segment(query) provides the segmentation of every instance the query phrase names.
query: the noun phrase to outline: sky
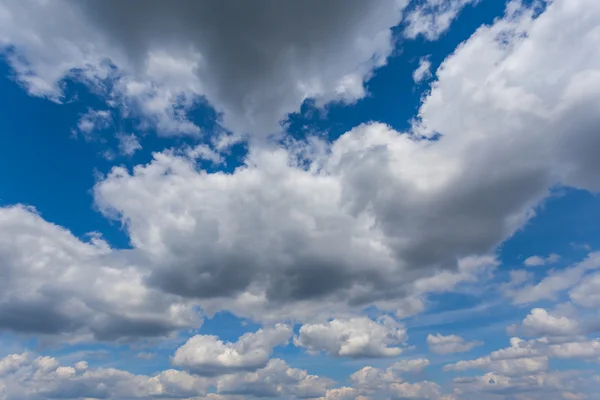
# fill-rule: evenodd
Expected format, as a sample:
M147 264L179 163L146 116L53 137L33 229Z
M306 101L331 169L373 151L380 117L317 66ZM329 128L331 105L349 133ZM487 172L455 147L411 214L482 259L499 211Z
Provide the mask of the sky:
M284 399L357 400L418 399L441 400L600 400L600 156L600 3L596 0L224 0L219 2L200 0L0 0L0 400L182 399L197 400Z

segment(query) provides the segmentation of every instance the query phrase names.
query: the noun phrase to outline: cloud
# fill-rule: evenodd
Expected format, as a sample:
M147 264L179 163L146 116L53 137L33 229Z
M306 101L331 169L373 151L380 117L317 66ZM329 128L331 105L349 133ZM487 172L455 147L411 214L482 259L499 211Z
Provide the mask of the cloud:
M427 339L426 338L429 350L437 354L449 354L454 353L467 352L475 347L484 344L480 341L476 341L466 342L462 337L455 335L444 336L438 333L437 335L428 334Z
M444 366L444 371L464 371L474 369L479 369L505 377L505 381L510 382L512 378L518 378L537 374L548 371L550 359L575 359L591 361L596 361L600 359L600 340L596 339L590 340L583 337L559 338L555 339L546 337L530 340L524 340L513 336L510 341L510 347L494 351L487 356L471 360L463 360Z
M460 393L459 399L477 399L483 396L505 400L519 398L525 398L534 400L553 399L568 399L589 398L585 393L593 394L596 390L589 374L578 371L552 371L511 377L491 372L481 376L454 378L455 391Z
M553 264L559 261L561 257L557 254L552 253L547 257L533 256L529 257L524 261L524 265L531 267L548 265L549 264Z
M110 125L111 121L111 115L109 111L105 110L89 110L88 112L82 115L78 123L77 127L80 132L85 135L90 135L93 131L106 128Z
M322 351L334 357L351 357L355 358L370 357L391 357L399 355L403 350L400 346L406 342L407 338L406 331L403 326L389 317L384 317L376 322L366 317L358 317L346 320L337 319L321 324L306 324L301 327L298 335L294 340L295 345L306 348L310 352L318 353Z
M294 396L294 398L313 398L323 396L326 392L334 383L332 380L308 374L306 371L289 367L286 362L280 359L271 359L266 366L266 367L256 372L247 373L242 375L229 375L222 378L218 381L217 389L219 393L228 394L261 397Z
M581 262L567 268L560 270L551 271L539 282L533 285L526 285L506 291L507 295L512 296L514 304L525 304L547 299L553 300L562 292L572 288L577 285L588 272L600 268L600 253L596 252L592 252Z
M132 134L119 133L115 136L119 142L118 147L119 151L122 155L131 156L137 151L143 148L142 147L136 135Z
M584 150L596 147L597 136L591 133L599 114L590 109L598 92L588 90L595 82L597 47L592 35L595 25L586 21L600 9L592 0L578 0L564 13L565 1L554 1L537 18L529 8L511 6L505 18L480 29L442 64L430 94L424 99L413 133L399 133L377 122L356 127L329 145L314 139L291 147L253 146L243 165L229 174L198 171L194 157L167 151L156 153L153 161L130 170L115 168L93 189L97 205L106 215L122 221L134 247L132 253L144 260L149 286L197 302L210 313L224 309L258 320L312 319L334 317L347 308L363 307L378 302L391 304L430 293L448 291L465 282L474 282L498 263L490 254L496 246L523 226L552 187L562 184L596 191L597 156ZM533 301L550 294L541 286L516 295L517 302ZM580 47L553 35L564 25L573 26ZM549 75L561 76L551 82L535 83ZM426 140L436 132L442 135L437 140ZM579 84L585 75L587 84Z
M416 5L406 16L406 26L404 30L404 36L408 38L415 38L420 35L431 41L437 39L448 30L452 22L458 15L465 6L477 4L479 0L423 0Z
M106 291L77 283L74 305L63 300L68 291L60 281L50 283L22 301L39 300L48 310L41 315L59 315L48 322L29 310L46 309L15 302L5 312L15 320L6 328L36 324L50 332L92 329L96 337L110 337L129 325L117 321L145 321L149 331L167 332L194 324L189 317L192 303L210 314L224 309L260 321L292 320L315 323L379 303L396 311L406 299L424 298L488 276L498 262L492 255L498 245L524 225L554 186L568 186L593 191L598 190L598 134L599 53L595 34L600 8L595 0L555 0L542 13L512 2L505 17L481 28L442 63L411 131L402 133L377 122L358 126L331 143L309 140L290 146L252 146L242 165L230 173L199 171L195 155L168 151L156 153L152 162L131 169L115 168L94 187L95 204L107 216L122 221L133 248L126 251L92 249L73 238L67 239L87 257L74 257L67 276L88 276L87 262L100 263L108 273ZM161 49L177 40L179 29L162 18L179 15L185 8L164 11L162 3L145 7L139 15L128 17L138 3L129 1L119 13L111 13L114 2L89 2L62 10L70 2L56 1L30 11L28 1L3 6L2 16L18 16L2 22L2 43L26 42L33 22L45 17L34 29L58 29L67 44L72 42L71 26L61 18L74 19L81 31L74 46L32 48L31 68L47 68L43 75L56 82L65 71L48 67L58 56L69 65L86 42L91 55L101 51L103 41L113 41L131 57L144 62L123 61L133 71L141 70L171 87L184 87L197 73L186 74L175 54L187 41L163 54L141 39L127 35L160 26L166 40L156 45ZM388 6L343 5L343 15L331 26L329 18L341 3L318 3L331 14L306 13L328 32L347 33L348 26L370 33L384 32L377 44L389 46L389 24L367 25L371 17L392 21ZM35 249L45 249L36 242L65 230L54 226L52 231L23 235L18 224L7 226L4 253L12 261L1 265L11 273L20 256L42 254L14 244L31 240ZM537 301L578 284L581 274L574 277L561 276L515 294L516 302ZM33 262L4 279L6 287L17 287L19 276L35 266ZM116 291L113 277L134 293L116 298L100 294ZM127 82L129 92L144 93L145 89ZM316 50L335 44L320 37ZM363 16L357 27L344 18ZM113 24L112 18L128 18L129 24ZM223 107L239 109L235 99ZM88 56L90 65L99 65L97 57ZM140 41L152 50L138 52ZM264 10L254 4L248 15ZM148 16L156 17L156 23L148 26ZM65 11L54 20L55 8ZM564 26L573 28L557 37ZM220 16L222 6L212 6ZM203 29L215 29L212 21ZM38 218L38 226L50 225ZM369 58L373 48L366 44ZM132 43L120 43L126 36Z
M419 62L419 66L413 73L413 79L417 84L432 77L431 70L430 72L431 67L431 63L427 57L422 57Z
M79 362L71 366L62 366L55 358L44 356L35 357L27 353L10 355L0 360L0 394L3 400L19 400L25 398L32 400L42 400L53 398L77 400L87 398L99 398L111 400L124 399L234 399L230 395L239 395L243 398L260 397L294 396L294 398L316 398L324 395L334 382L329 379L308 374L303 370L289 367L282 359L271 359L265 367L255 372L230 374L219 378L207 378L172 369L164 370L150 376L133 374L129 372L112 368L89 368L86 362Z
M596 273L592 275L589 275L569 292L570 299L577 304L592 308L600 306L600 273Z
M452 398L442 394L440 386L436 383L428 381L411 382L405 382L403 375L407 373L418 373L425 369L429 364L429 360L425 359L416 359L412 360L404 360L397 363L393 364L385 370L369 366L365 367L351 375L350 379L352 383L352 393L364 395L364 399L376 398L397 399L412 399L451 400ZM354 397L358 399L361 397Z
M236 343L224 343L215 336L211 335L196 335L187 340L185 344L178 348L172 360L172 364L199 375L206 376L214 376L243 371L253 371L266 366L269 361L269 357L275 347L288 341L292 335L292 329L285 325L280 324L272 328L265 328L253 333L247 333L241 336Z
M532 336L574 336L581 333L581 328L578 321L567 316L561 315L556 316L549 313L544 309L540 308L534 308L527 317L523 320L522 325L525 331Z
M521 376L548 370L548 357L541 356L539 357L526 357L510 359L500 359L496 360L489 357L482 357L474 360L464 361L460 361L454 364L451 364L444 367L444 371L462 371L472 369L481 369L487 371L493 372L508 376Z
M69 366L61 366L57 360L48 356L32 357L29 353L10 355L0 360L0 393L3 399L10 400L16 400L25 398L33 400L43 400L51 398L70 399L94 398L113 399L187 398L206 395L210 383L204 379L177 370L165 370L153 376L137 375L125 371L109 368L89 369L86 363L80 362L73 367Z
M33 209L20 206L0 207L0 314L0 329L14 332L20 335L37 334L56 337L63 336L65 340L86 340L91 339L112 340L150 336L162 336L181 329L200 326L202 321L191 305L163 292L147 287L144 283L144 275L130 254L113 250L100 237L92 235L90 241L84 242L65 229L46 221Z
M212 3L187 0L168 4L158 1L91 1L83 3L70 0L48 2L29 0L16 4L6 3L0 9L0 47L9 47L14 55L8 58L19 80L35 95L44 95L59 100L62 95L61 80L75 75L128 112L135 112L162 134L200 134L200 129L188 119L186 113L201 97L205 97L223 116L223 125L236 132L263 135L280 132L279 122L289 113L297 111L304 99L313 98L321 104L331 101L353 102L367 94L364 85L376 68L383 66L394 47L391 29L401 21L406 0L366 2L351 0L285 2L261 0L252 4L233 1ZM35 37L46 37L45 43L36 42Z

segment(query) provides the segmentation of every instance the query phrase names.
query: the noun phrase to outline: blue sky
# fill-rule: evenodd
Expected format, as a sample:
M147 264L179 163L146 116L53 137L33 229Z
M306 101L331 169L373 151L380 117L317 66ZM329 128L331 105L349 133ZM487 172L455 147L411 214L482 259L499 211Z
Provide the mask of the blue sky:
M0 352L0 399L195 399L232 400L249 398L495 400L596 399L600 383L600 296L600 214L599 147L600 53L596 44L600 29L600 6L593 0L384 0L372 2L202 2L28 1L0 1Z

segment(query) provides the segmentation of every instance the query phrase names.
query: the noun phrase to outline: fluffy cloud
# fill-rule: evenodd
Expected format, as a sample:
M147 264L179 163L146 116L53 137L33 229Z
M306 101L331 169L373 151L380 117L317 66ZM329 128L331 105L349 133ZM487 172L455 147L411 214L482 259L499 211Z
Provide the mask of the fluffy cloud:
M20 81L34 94L60 99L62 94L61 79L76 76L121 105L126 112L134 111L164 134L200 134L200 129L187 119L185 112L203 95L223 114L225 126L235 131L265 134L279 131L278 122L290 112L297 111L305 98L315 98L322 104L331 100L354 101L365 95L364 83L376 68L384 65L394 46L390 28L400 23L406 0L379 1L366 3L361 1L322 1L285 2L262 0L251 4L231 1L214 3L189 0L168 4L158 1L93 1L83 2L68 0L52 1L29 0L0 6L0 47L11 48L9 59ZM46 37L44 42L37 41L36 37Z
M120 133L115 136L119 142L118 147L120 153L127 156L131 156L138 150L143 149L136 135L131 134Z
M207 299L225 295L236 299L229 307L241 313L245 303L283 306L290 301L345 299L346 304L365 304L431 290L447 290L452 279L466 276L455 273L461 257L486 254L526 222L535 207L557 183L596 191L597 156L588 150L600 144L591 127L598 126L594 86L598 54L592 15L600 12L595 1L579 0L573 2L553 1L539 17L534 11L511 2L506 17L480 29L440 66L434 86L421 107L415 131L421 135L442 134L438 140L419 140L414 136L401 134L375 123L350 130L323 151L313 147L308 168L301 167L296 151L269 148L253 149L244 165L231 174L209 174L195 170L191 162L168 153L158 154L153 162L130 171L117 168L95 187L97 202L106 213L120 216L135 246L156 261L152 281L161 289L190 297ZM579 46L572 46L569 38L554 36L564 25L573 26Z
M408 14L406 18L406 26L404 32L405 37L412 38L422 35L428 40L434 40L447 31L453 21L464 7L471 4L475 4L480 0L426 0L419 2L414 2L417 4Z
M230 374L220 378L205 378L172 369L162 371L152 376L137 375L121 370L110 368L88 368L87 362L79 362L72 366L63 366L53 357L34 357L28 353L10 355L0 360L0 397L4 400L16 400L26 398L32 400L43 400L51 398L70 399L98 398L114 400L121 399L139 399L143 400L163 398L168 399L234 399L228 395L238 395L243 398L260 397L294 396L294 398L313 398L324 396L334 382L329 379L308 374L303 370L289 367L283 360L276 359L270 360L264 368L252 373L244 373ZM208 391L215 391L220 394L211 393L207 395Z
M416 83L420 83L424 80L431 78L432 75L430 70L431 68L431 63L427 56L420 59L418 68L413 72L413 79Z
M273 348L288 341L292 335L292 331L290 327L281 324L271 328L261 329L254 333L247 333L241 336L236 343L224 343L215 336L209 335L197 335L192 337L176 351L172 361L174 365L185 369L199 375L212 376L242 371L252 371L266 366Z
M572 288L579 283L588 272L600 268L600 253L594 252L588 255L585 260L570 267L560 270L549 272L546 277L539 282L533 285L525 285L509 291L506 293L513 298L513 302L517 304L521 304L534 302L542 300L555 300L560 293Z
M467 352L475 347L484 344L480 341L476 341L466 342L462 337L455 335L444 336L438 333L437 335L428 334L427 339L426 338L429 349L436 354L447 354L463 352Z
M323 351L335 357L391 357L399 355L403 349L395 346L404 344L407 338L406 331L402 326L390 318L383 318L376 322L366 317L359 317L346 320L335 319L324 324L304 324L300 329L298 337L294 339L294 344L305 348L310 352L318 352Z
M61 366L56 359L49 357L33 357L28 354L12 354L0 360L0 398L7 400L16 400L25 398L33 400L43 400L51 398L70 399L94 398L115 399L186 398L205 395L210 383L204 379L177 370L165 370L153 376L135 375L125 371L108 368L88 369L86 363L77 363L74 367L68 366Z
M508 376L520 376L548 370L548 357L540 356L542 357L526 357L510 359L492 359L489 357L484 357L468 361L460 361L455 364L447 365L444 369L447 371L462 371L472 369L480 369L497 373Z
M67 335L69 340L94 338L104 340L164 335L176 330L200 326L202 321L190 305L160 291L149 288L144 284L144 276L128 253L114 251L100 237L92 235L90 242L83 242L61 227L47 222L32 209L19 206L0 208L0 316L0 329L13 331L19 334Z
M591 308L600 306L600 273L596 273L596 274L588 276L570 291L569 295L572 301L580 305Z
M600 361L600 339L589 340L583 337L577 338L567 338L563 340L556 340L546 337L541 338L527 341L519 338L512 338L510 347L494 351L487 356L471 360L462 360L444 367L444 371L461 371L477 369L507 377L521 377L548 371L549 359L553 358L564 359L577 359L591 361Z
M525 331L532 336L574 336L582 332L578 321L567 316L561 315L556 316L549 313L544 309L540 308L534 308L527 317L523 320L522 325Z
M531 267L548 265L549 264L553 264L559 261L561 257L557 254L553 253L546 257L542 257L535 255L527 258L524 262L525 265Z
M363 395L365 399L376 398L403 399L426 399L437 400L452 399L441 393L441 387L437 384L433 382L425 381L416 382L412 383L404 381L403 375L407 373L418 373L425 369L429 364L429 360L425 359L416 359L412 360L404 360L397 363L393 364L385 370L368 366L352 374L350 378L353 384L351 393Z
M600 60L597 41L600 7L595 0L554 0L542 13L511 1L506 16L480 29L445 60L436 73L437 79L422 104L412 132L403 134L377 123L358 126L329 145L315 140L286 148L266 146L252 147L243 165L230 173L208 173L197 169L194 156L167 151L155 154L153 162L130 169L115 168L93 188L97 206L107 215L123 222L134 248L128 251L98 250L76 241L76 246L94 254L83 261L111 263L88 274L84 262L73 261L66 277L94 275L108 269L119 283L102 290L80 284L73 302L64 300L68 291L57 282L28 286L18 304L35 299L51 310L43 315L66 315L53 309L63 307L84 316L85 325L103 337L104 325L125 327L111 318L116 313L121 321L142 320L161 332L191 324L185 298L212 312L224 309L259 320L307 320L338 316L343 311L379 304L400 306L407 299L421 299L426 293L447 291L489 272L497 261L488 255L532 216L535 208L556 184L598 191L598 147ZM23 42L30 70L26 77L56 82L65 74L85 43L90 54L102 53L102 43L113 42L127 54L122 64L183 88L203 73L203 67L182 68L176 56L187 43L178 34L195 15L195 3L181 2L191 10L176 28L167 19L189 9L152 4L133 16L137 2L128 2L115 14L113 1L77 3L48 1L31 12L30 1L2 5L2 44ZM373 54L373 41L389 49L389 27L398 17L388 6L342 5L343 15L332 25L330 19L342 3L318 3L331 13L305 13L327 32L343 33L364 31L368 60ZM278 107L268 107L271 101L240 105L241 96L231 88L254 89L232 79L230 93L207 96L227 111L226 123L251 127L274 122L274 117L261 115L255 122L240 122L256 106L280 115L287 100L273 100ZM3 282L7 289L18 285L19 277L36 264L12 268L23 257L38 253L14 244L37 238L21 234L15 226L7 226L3 250L11 261L1 266L9 272ZM59 29L63 43L72 43L71 25L64 20L74 19L81 31L74 46L40 48L30 41L33 21L43 20L34 29ZM537 301L579 283L580 275L567 286L546 281L515 295L517 302ZM215 49L198 47L194 49L213 64L206 67L212 72L225 56L233 69L240 66ZM129 36L131 32L145 32L160 25L166 41L152 46L143 38ZM25 326L41 319L30 313L16 313L9 307L6 315L18 316L10 326ZM267 84L244 65L255 84L296 94L286 83ZM115 307L110 294L119 287L140 284ZM302 21L302 10L280 10L284 28L298 26L284 18ZM338 42L318 37L319 46L306 46L305 52L319 51ZM329 83L346 75L347 68L331 68L336 77L319 77ZM253 39L236 30L218 40ZM209 32L222 22L216 17L201 28ZM283 63L282 71L270 71L269 77L290 76ZM48 67L57 56L66 61L62 68ZM254 4L251 10L239 10L253 15L264 10ZM219 6L211 6L216 15L228 14ZM89 65L102 65L96 57L88 56ZM370 17L389 22L369 25ZM330 73L317 62L314 71ZM311 53L302 60L323 59ZM347 22L359 14L361 24ZM126 18L127 24L116 23L112 18ZM130 92L144 89L128 83ZM344 36L345 43L363 43ZM173 62L178 66L176 75L169 69ZM345 60L343 49L334 58ZM286 38L269 36L278 43ZM156 51L169 48L167 55Z
M585 393L592 395L596 390L595 385L588 374L580 371L556 371L510 377L495 373L488 373L482 376L454 378L455 391L460 399L473 400L484 398L491 398L500 400L519 399L543 400L550 399L583 399L590 398Z
M260 397L294 396L294 398L313 398L323 396L329 388L334 384L332 380L308 374L306 371L294 368L290 368L283 360L277 359L271 359L265 368L258 371L240 375L229 375L222 378L218 381L217 389L220 393L238 395L247 395Z

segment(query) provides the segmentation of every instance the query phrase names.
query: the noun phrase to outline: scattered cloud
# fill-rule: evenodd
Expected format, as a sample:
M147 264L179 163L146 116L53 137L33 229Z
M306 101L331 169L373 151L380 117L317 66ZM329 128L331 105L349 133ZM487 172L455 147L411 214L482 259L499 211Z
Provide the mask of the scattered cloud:
M529 257L524 261L524 265L531 267L543 266L557 263L560 259L561 257L557 254L553 253L546 257L534 256Z
M465 6L478 4L479 0L424 0L419 2L415 2L416 6L406 15L406 26L404 30L405 37L413 39L421 35L428 40L432 41L437 39L447 31L453 21Z
M404 350L400 346L404 345L407 339L406 331L403 326L389 317L384 317L376 322L366 317L359 317L346 320L335 319L323 324L306 324L301 327L298 335L293 342L298 346L306 348L309 352L316 353L323 351L334 357L351 357L355 358L370 357L393 357L398 355Z
M429 334L427 337L427 344L430 350L435 353L444 355L445 354L468 352L475 347L480 346L484 343L480 341L474 341L468 342L458 335L450 335L444 336L439 333L435 335Z
M431 63L428 57L422 57L419 62L419 66L413 73L413 79L417 84L432 77L431 68Z
M241 336L236 343L224 343L215 336L211 335L196 335L190 338L184 345L177 349L172 360L172 364L199 375L206 376L214 376L243 371L253 371L266 367L273 348L286 342L292 337L292 329L285 325L280 324L272 328L264 328L252 333L247 333Z
M123 155L128 156L132 156L134 153L142 148L137 136L134 134L130 134L120 133L115 136L118 141L118 146L119 152Z

